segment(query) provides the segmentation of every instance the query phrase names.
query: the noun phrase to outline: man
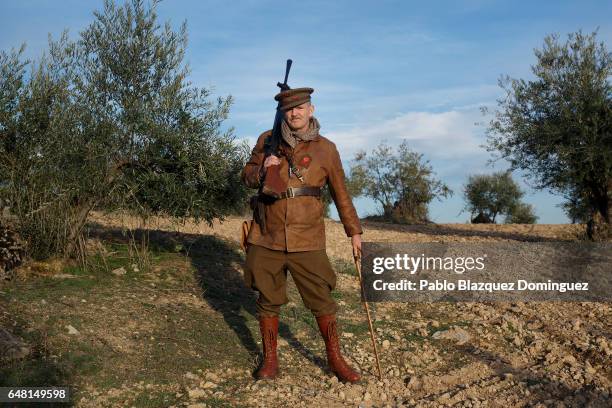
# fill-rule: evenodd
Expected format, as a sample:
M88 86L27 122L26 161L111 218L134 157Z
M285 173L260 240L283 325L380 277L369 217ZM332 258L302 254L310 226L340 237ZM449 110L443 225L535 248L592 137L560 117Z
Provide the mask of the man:
M313 88L298 88L284 91L274 96L285 115L281 123L282 137L280 158L274 155L265 156L265 143L270 141L271 130L260 135L251 156L242 173L242 180L249 188L258 188L265 182L268 171L272 177L273 166L280 166L280 171L275 175L288 185L288 189L277 199L267 200L265 207L265 228L254 222L248 236L248 246L245 273L245 283L260 293L256 303L263 343L264 357L262 364L255 374L256 378L274 378L279 370L276 351L280 305L286 304L286 269L290 272L304 303L313 312L325 343L329 367L343 382L358 382L361 376L347 364L340 352L335 315L338 306L330 295L336 284L336 277L325 251L324 207L321 201L320 189L327 183L337 208L346 233L351 238L354 255L361 252L361 226L345 184L345 178L339 154L334 143L319 134L319 123L313 115L314 109L310 98Z

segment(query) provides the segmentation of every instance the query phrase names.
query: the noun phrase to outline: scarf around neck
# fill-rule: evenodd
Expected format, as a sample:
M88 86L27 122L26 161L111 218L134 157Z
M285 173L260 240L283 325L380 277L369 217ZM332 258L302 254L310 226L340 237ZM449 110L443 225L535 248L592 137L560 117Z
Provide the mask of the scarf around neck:
M305 133L301 134L291 130L284 117L281 124L281 131L283 139L288 143L291 148L295 148L295 147L299 141L308 141L312 140L318 136L320 128L320 125L318 121L315 117L311 117L309 123L309 128Z

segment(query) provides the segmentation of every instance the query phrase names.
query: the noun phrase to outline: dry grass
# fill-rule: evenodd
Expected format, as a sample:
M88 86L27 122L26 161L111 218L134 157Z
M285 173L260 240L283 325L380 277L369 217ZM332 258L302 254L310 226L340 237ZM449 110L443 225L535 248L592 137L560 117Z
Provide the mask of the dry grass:
M518 224L505 225L501 224L460 224L400 225L367 221L361 221L364 232L361 240L371 242L446 242L469 241L504 241L511 240L528 241L551 240L575 240L584 236L586 226L578 224L536 224L532 225ZM146 225L142 225L140 221L134 217L117 215L105 215L95 212L91 217L91 221L98 222L104 225L119 227L140 228L144 227L152 229L193 234L202 234L213 235L239 244L241 222L246 218L238 217L229 217L222 222L215 220L212 226L203 223L196 223L189 221L182 223L173 222L167 218L153 217ZM325 219L327 253L330 257L348 260L352 260L352 252L349 239L346 235L340 222L329 219Z

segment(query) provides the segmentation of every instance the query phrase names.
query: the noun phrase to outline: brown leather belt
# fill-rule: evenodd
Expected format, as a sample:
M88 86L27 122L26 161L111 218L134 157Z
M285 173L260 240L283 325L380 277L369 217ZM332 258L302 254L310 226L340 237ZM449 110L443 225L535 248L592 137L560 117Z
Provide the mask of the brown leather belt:
M281 193L279 198L283 199L288 198L292 198L298 196L315 196L319 197L321 195L321 191L320 187L289 187L286 191Z

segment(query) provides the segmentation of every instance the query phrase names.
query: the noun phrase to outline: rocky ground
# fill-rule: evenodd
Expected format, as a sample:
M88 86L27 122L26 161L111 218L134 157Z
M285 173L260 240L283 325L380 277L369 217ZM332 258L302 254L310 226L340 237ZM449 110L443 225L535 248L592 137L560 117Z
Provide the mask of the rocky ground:
M112 406L341 407L436 407L445 406L468 407L488 406L521 407L611 407L611 350L612 316L609 303L380 303L371 305L383 376L378 378L357 281L352 265L350 242L339 223L326 219L328 253L338 272L337 298L342 347L349 362L363 373L362 384L341 384L325 367L324 346L312 317L303 307L294 286L290 285L290 303L283 308L279 344L281 375L276 381L255 382L250 375L257 365L260 341L252 294L240 287L243 257L237 244L240 217L210 226L193 224L176 225L160 218L140 227L135 219L97 215L92 218L92 232L88 242L92 252L104 253L105 266L95 272L58 265L32 265L19 271L20 280L0 290L0 324L20 338L19 349L30 343L31 352L0 374L34 381L39 373L28 367L28 357L56 376L58 384L66 380L75 390L75 405L86 407ZM364 240L408 242L576 240L583 234L584 225L463 225L395 226L364 221ZM135 247L122 263L114 259L123 252L110 244L123 235L112 227L130 225L153 230L151 242L162 243L146 266L134 261Z

